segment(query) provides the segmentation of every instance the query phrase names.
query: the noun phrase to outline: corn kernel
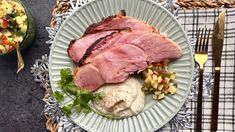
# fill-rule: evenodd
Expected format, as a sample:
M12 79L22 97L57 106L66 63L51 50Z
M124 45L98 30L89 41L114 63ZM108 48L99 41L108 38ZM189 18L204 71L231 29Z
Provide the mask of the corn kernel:
M145 78L145 82L146 84L150 84L152 79L151 80L151 76L147 76L147 78Z
M27 31L27 25L23 25L20 30L22 33L26 33Z
M158 87L158 90L162 91L161 90L163 89L163 85L161 83Z
M156 81L153 85L152 84L153 88L157 89L158 87L158 82Z
M171 80L175 79L176 75L174 72L172 75L171 73L170 79L173 79Z
M158 100L163 99L165 95L164 94L163 92L162 94L158 95Z
M151 87L155 82L151 77Z
M167 89L166 91L165 89L164 94L168 94L169 93Z
M152 75L153 80L155 81L159 80L158 79L157 75L153 74L155 75Z
M161 93L161 91L155 91L154 94L156 95L160 95Z
M5 50L4 46L2 45L0 45L0 50Z
M20 16L16 16L15 18L16 22L18 25L23 24L23 21Z
M168 89L168 90L171 94L175 94L177 90L176 87L172 86L171 85Z
M165 82L168 83L170 82L170 78L165 78Z
M148 69L148 73L152 75L153 73L154 72L150 69Z
M155 95L153 95L153 99L157 99L157 96Z
M159 84L162 80L162 77L160 75L158 78L158 82Z

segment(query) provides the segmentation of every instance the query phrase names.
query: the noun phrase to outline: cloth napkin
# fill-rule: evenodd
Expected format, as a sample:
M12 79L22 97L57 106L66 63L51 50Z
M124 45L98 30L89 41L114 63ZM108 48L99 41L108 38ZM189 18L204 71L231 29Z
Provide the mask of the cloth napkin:
M225 28L225 32L223 49L221 67L220 87L219 106L218 127L218 131L229 132L229 131L234 132L235 130L235 9L227 9L226 14L225 23L226 21ZM179 10L178 15L178 21L182 24L183 28L187 31L189 37L194 38L196 37L196 33L199 28L205 28L203 27L209 28L213 30L213 28L216 22L217 18L219 14L223 9L193 9L191 10ZM212 76L213 72L212 44L210 38L209 45L209 59L205 66L204 81L204 87L203 110L203 121L202 128L205 132L210 130L212 103L212 97L213 85L210 85L210 82L213 82ZM196 123L196 108L197 104L196 100L196 96L190 102L190 109L193 113L190 119L193 125L191 129L180 128L180 131L193 131L195 127ZM195 90L190 93L196 95L197 92L196 88L193 89ZM194 81L197 81L197 75ZM209 37L212 38L212 35ZM191 46L194 48L194 45ZM197 86L197 83L194 84Z

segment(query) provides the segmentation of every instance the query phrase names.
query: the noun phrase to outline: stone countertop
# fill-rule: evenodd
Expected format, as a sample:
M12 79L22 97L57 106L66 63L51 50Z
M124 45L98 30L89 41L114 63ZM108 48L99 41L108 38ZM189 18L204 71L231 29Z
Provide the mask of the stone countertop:
M17 65L17 59L16 54L4 57L0 57L0 132L43 132L47 131L45 125L46 119L41 113L45 104L42 100L44 93L44 89L40 88L39 84L34 81L32 76L30 72L30 67L34 64L36 59L41 58L41 56L45 54L49 54L49 45L44 44L48 39L48 34L44 27L49 26L50 22L52 9L55 4L55 0L22 0L22 1L33 16L35 21L36 29L36 37L34 42L29 48L22 52L23 57L25 61L25 68L18 76L16 75Z

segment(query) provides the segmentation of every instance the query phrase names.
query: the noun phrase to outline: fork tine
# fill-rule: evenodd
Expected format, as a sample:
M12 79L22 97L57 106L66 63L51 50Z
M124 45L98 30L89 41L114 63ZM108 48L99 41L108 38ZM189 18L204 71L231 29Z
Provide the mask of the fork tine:
M197 51L202 51L202 42L203 36L204 28L202 28L201 36L200 37L199 50Z
M207 37L206 46L206 52L208 52L209 39L210 35L210 29L209 29Z
M199 44L199 36L201 28L198 29L200 30L198 30L196 38L197 38L195 47L195 51L199 51L198 42Z
M205 29L203 41L202 47L202 51L206 51L206 46L207 48L206 41L207 29L206 27Z

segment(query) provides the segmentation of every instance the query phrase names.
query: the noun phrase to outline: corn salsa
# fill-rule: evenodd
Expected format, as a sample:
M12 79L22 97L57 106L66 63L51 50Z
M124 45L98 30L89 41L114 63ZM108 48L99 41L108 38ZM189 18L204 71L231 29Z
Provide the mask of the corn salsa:
M10 52L15 49L15 45L18 43L20 44L23 40L24 36L27 31L27 18L26 13L23 6L19 3L15 2L11 0L1 0L0 3L0 54L2 53L6 53Z
M176 76L176 73L169 71L169 66L168 68L169 62L169 61L170 60L166 59L162 62L161 62L149 65L147 69L143 72L144 74L144 85L142 88L142 92L143 90L145 94L148 94L153 93L153 98L157 100L163 99L167 94L175 94L177 90L177 85L173 82Z

